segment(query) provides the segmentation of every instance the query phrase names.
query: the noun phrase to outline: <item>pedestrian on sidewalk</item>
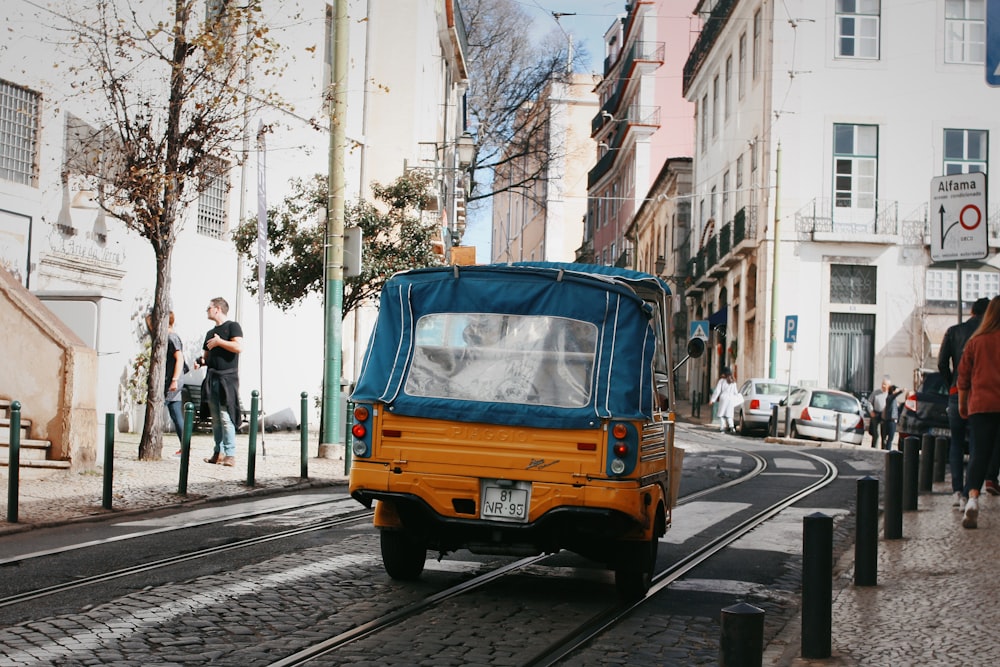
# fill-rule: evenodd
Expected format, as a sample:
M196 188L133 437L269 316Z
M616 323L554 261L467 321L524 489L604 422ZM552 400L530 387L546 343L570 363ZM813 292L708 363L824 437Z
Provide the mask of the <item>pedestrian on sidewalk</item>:
M882 414L885 408L886 397L889 389L892 383L889 374L883 376L880 387L874 390L869 397L870 409L870 417L869 432L872 438L872 447L886 449L884 442L884 434L885 432L882 420Z
M895 385L890 385L885 396L881 420L882 424L882 449L891 451L895 437L900 410L898 399L903 390ZM902 450L902 442L898 448Z
M235 466L236 432L242 421L242 412L240 408L238 366L243 344L243 333L239 323L228 319L229 306L225 298L213 298L207 308L207 317L217 325L206 333L201 359L195 360L195 368L206 365L207 371L203 387L203 400L206 393L212 424L215 447L211 457L204 460L208 463Z
M182 392L179 383L181 375L186 374L189 370L183 354L183 344L179 336L174 330L175 316L174 312L170 310L168 318L167 352L165 362L165 387L164 392L165 404L179 441L183 446L183 431ZM152 314L146 316L147 327L151 330ZM182 454L179 448L174 456Z
M734 432L734 411L737 404L743 401L730 367L726 366L722 370L722 374L710 398L709 403L711 405L718 401L718 413L720 420L720 432Z
M1000 373L995 372L1000 366L1000 297L993 297L979 326L966 343L959 366L957 383L959 415L969 421L975 444L971 454L965 488L968 499L965 505L962 524L966 528L977 528L979 509L978 498L992 457L1000 439Z

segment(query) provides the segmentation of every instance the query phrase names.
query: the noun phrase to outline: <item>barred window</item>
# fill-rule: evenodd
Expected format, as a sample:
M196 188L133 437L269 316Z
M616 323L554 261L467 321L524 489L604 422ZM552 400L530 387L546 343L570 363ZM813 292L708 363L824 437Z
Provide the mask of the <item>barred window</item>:
M226 229L228 193L229 189L229 163L220 160L210 167L211 175L207 186L200 194L198 206L197 233L216 239L222 239Z
M848 304L876 304L876 281L877 271L875 266L844 265L834 264L831 266L830 303Z
M1000 273L995 272L962 270L962 299L964 303L970 304L982 297L992 298L1000 293ZM953 303L957 301L957 271L942 269L928 269L926 276L925 293L927 302L936 301Z
M40 95L33 91L0 79L0 178L20 184L38 186L38 142Z

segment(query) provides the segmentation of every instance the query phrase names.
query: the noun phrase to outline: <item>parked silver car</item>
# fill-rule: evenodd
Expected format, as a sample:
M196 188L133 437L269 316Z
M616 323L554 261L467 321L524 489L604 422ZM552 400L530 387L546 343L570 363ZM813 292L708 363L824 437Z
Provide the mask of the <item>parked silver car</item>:
M853 394L831 389L807 388L793 388L787 401L780 401L777 413L777 436L785 435L786 413L789 426L788 435L793 438L807 438L831 441L837 441L838 417L840 430L839 441L857 445L861 444L865 430L864 416L860 401Z
M768 378L753 378L744 382L740 389L743 400L742 405L735 407L734 418L741 435L746 435L755 430L763 432L767 430L772 411L772 405L776 405L790 394L789 385Z

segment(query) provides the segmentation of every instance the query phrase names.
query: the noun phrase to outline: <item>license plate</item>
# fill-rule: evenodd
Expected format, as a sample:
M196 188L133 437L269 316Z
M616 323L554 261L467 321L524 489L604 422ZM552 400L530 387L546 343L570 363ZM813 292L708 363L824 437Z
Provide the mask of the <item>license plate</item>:
M528 511L531 486L529 482L507 482L501 483L497 480L483 480L481 490L481 506L480 517L484 519L490 519L515 522L526 522L528 518Z
M950 430L948 429L936 427L929 428L929 434L936 436L941 436L950 437Z

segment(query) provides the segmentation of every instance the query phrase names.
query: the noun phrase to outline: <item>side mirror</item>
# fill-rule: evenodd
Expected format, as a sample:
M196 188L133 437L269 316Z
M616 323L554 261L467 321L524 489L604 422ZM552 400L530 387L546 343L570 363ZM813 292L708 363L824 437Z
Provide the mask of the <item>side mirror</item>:
M687 354L692 358L698 358L703 355L706 346L704 339L697 337L688 340L687 347Z

